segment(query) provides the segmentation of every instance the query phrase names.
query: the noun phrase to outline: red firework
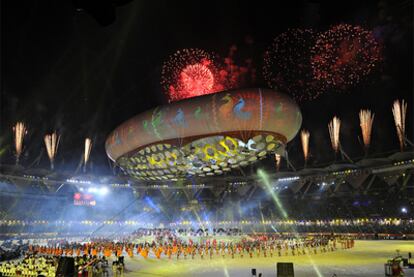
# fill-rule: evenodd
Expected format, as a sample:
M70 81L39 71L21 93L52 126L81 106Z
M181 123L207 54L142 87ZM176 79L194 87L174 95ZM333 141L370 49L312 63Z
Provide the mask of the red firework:
M212 93L225 89L219 80L219 67L213 55L201 49L184 49L176 52L165 62L162 69L161 84L170 101L174 101Z
M371 73L381 60L381 48L379 44L375 39L373 33L360 27L347 24L340 24L333 27L327 31L320 34L317 39L315 45L312 50L312 54L311 61L314 78L324 83L326 88L345 88L359 82L366 76Z
M217 92L225 90L238 88L249 85L255 81L256 70L251 59L245 60L244 65L239 65L235 63L235 57L237 50L237 46L232 46L227 57L222 59L217 56L200 49L186 49L180 50L173 54L164 64L162 69L161 84L170 101L174 101Z
M188 92L192 95L199 93L203 94L208 93L213 89L215 81L213 74L206 64L198 63L196 64L192 64L185 67L181 72L179 82L184 91Z
M220 83L227 89L234 89L249 86L255 82L256 76L256 70L253 64L252 59L245 59L243 65L238 62L241 58L237 57L238 46L234 45L229 48L228 56L224 58L222 66L220 72Z
M277 90L290 94L297 100L313 99L320 95L323 91L320 82L313 78L312 67L310 62L311 54L311 50L315 42L315 33L309 29L289 29L289 30L277 36L264 54L264 58L263 75L268 84L268 86Z

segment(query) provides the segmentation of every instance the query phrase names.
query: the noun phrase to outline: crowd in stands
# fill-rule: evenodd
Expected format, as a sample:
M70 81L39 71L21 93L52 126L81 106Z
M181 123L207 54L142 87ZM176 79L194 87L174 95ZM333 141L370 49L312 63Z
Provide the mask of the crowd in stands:
M378 233L387 234L414 234L414 219L408 219L389 218L385 219L366 219L343 219L321 220L264 220L260 221L254 220L230 221L211 222L184 221L171 223L170 226L175 229L186 228L191 228L188 226L200 226L207 227L211 230L211 226L221 226L222 229L228 229L237 226L236 230L242 230L244 233L249 232L260 232L269 233L274 232L279 233L283 232L298 233L335 233L374 234Z
M241 236L242 234L241 230L237 228L214 228L210 229L206 228L200 228L196 229L192 228L181 228L177 229L169 228L139 228L132 233L132 237L138 237L153 236L157 238L162 237L170 236L168 237L187 236L195 237L198 236L222 236L226 235L235 237L236 236Z
M75 259L75 268L78 274L78 276L95 276L100 277L109 275L109 265L108 260L104 257L100 256L100 257L84 254L86 255L80 256L76 256ZM118 267L116 267L114 272L119 271ZM62 255L57 255L60 256Z
M8 242L9 245L4 244L3 247L0 247L0 262L3 261L11 260L20 257L22 251L25 250L25 246L21 245L12 245L9 243Z
M332 220L310 221L297 220L281 221L274 220L264 221L247 221L207 222L178 222L170 224L166 224L167 229L150 228L138 228L133 229L134 225L127 228L123 225L113 229L104 228L95 234L102 236L110 235L114 239L120 239L128 237L132 234L136 237L148 236L152 236L156 237L168 230L176 235L183 236L205 237L206 236L241 236L242 234L257 233L293 233L306 235L315 233L320 234L352 234L353 237L360 239L414 239L414 220L388 219L384 219L344 220ZM4 234L3 240L6 241L16 237L24 238L26 242L29 240L33 243L41 245L46 238L50 244L50 239L58 237L69 240L87 237L98 227L94 226L94 228L90 228L88 232L57 232L51 233L46 230L28 233L12 233ZM2 257L15 255L14 251L2 251L0 248L0 261L6 259ZM0 247L2 247L2 238L0 238Z
M0 264L0 274L3 276L35 276L54 277L55 275L58 263L58 257L54 256L39 256L32 254L25 256L22 260L10 261Z
M2 261L6 261L18 258L20 256L21 252L20 248L15 249L11 250L6 250L0 247L0 262Z
M59 261L64 255L60 255L56 253L48 255L35 251L28 251L23 259L16 259L9 261L0 264L0 276L24 276L26 277L33 276L55 277L56 271L58 267ZM85 255L75 257L74 262L75 270L78 276L96 276L98 277L109 276L109 266L108 261L104 256L99 257L85 254ZM112 265L113 276L121 276L124 268L124 264L118 261L114 261Z
M187 230L192 226L197 231L198 228L208 228L211 235L215 230L218 234L220 229L226 229L233 228L232 235L237 235L238 231L243 230L243 232L272 232L276 230L279 232L297 232L301 233L312 232L356 233L368 233L413 234L414 219L388 218L335 219L307 220L282 220L272 219L259 221L255 219L248 218L243 220L235 221L205 221L201 222L189 220L185 221L171 222L164 225L170 228ZM139 227L143 230L154 230L154 226L149 226L143 222L135 221L106 221L54 222L42 221L41 226L36 223L17 221L0 221L0 233L4 236L7 234L20 234L19 238L24 234L23 229L33 233L44 233L59 230L57 234L73 234L77 233L81 234L88 233L97 229L102 229L108 232L128 234ZM60 228L55 229L56 225Z

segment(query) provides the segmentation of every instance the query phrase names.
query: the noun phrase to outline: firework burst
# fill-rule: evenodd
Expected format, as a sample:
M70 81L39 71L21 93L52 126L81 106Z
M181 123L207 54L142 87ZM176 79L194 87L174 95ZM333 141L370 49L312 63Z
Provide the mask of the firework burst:
M304 130L302 130L301 133L301 141L303 153L304 158L305 162L305 166L306 166L309 155L309 143L310 133L308 131Z
M405 122L407 107L407 103L403 100L400 102L399 100L395 100L393 106L392 110L395 124L400 145L400 150L403 151L405 144Z
M317 39L315 45L312 50L311 62L314 78L324 83L327 88L345 88L353 85L361 81L365 76L369 75L382 59L381 54L381 48L379 44L375 39L373 33L360 27L347 24L339 24L320 34Z
M362 135L365 150L366 154L370 145L371 138L372 126L375 114L372 114L370 110L361 110L359 114L360 124Z
M212 54L200 49L184 49L176 52L163 64L161 75L161 84L170 101L176 101L201 95L213 93L224 89L223 85L219 82L219 68L216 57Z
M161 85L170 102L225 90L238 88L242 86L247 86L255 82L256 76L256 70L251 59L246 59L242 65L236 64L235 59L237 50L237 46L233 45L229 50L228 56L223 59L216 55L200 49L184 49L176 52L163 64L161 75Z
M83 169L85 173L86 170L86 165L89 159L92 146L92 140L90 138L86 138L85 140L84 155L84 165Z
M18 164L20 156L22 153L23 149L23 145L24 137L27 133L27 129L24 123L22 122L17 122L13 128L14 136L15 153L16 157L16 164Z
M220 67L219 76L219 81L225 89L232 89L249 86L255 83L256 79L256 69L253 62L251 58L244 59L244 64L236 63L236 59L237 61L243 60L238 53L238 48L235 44L229 48L228 56L224 58L222 67Z
M340 128L341 122L339 118L335 116L332 120L328 125L331 143L332 147L336 154L338 152L340 148Z
M46 134L44 138L44 140L47 152L50 162L50 166L53 171L54 167L54 163L55 157L57 153L60 137L55 131L51 134Z
M314 99L320 95L323 91L319 81L314 79L312 71L312 67L310 62L311 54L311 50L315 43L315 34L312 30L306 29L291 29L276 37L266 51L264 57L263 75L268 84L268 86L277 90L290 94L297 100L301 100Z
M278 172L280 168L281 160L281 155L279 154L275 154L275 155L276 171Z

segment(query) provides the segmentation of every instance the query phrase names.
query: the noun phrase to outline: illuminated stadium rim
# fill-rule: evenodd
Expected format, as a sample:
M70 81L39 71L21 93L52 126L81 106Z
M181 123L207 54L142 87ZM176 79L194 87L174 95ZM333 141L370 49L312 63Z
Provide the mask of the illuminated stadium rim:
M182 138L177 138L165 140L160 141L141 146L140 147L125 154L119 157L117 160L118 161L122 158L129 158L131 157L141 150L155 145L164 144L168 144L173 146L180 147L201 139L222 136L226 136L238 139L244 142L246 142L250 139L256 136L261 135L270 135L274 136L275 140L276 140L282 143L282 145L286 145L287 141L286 137L278 133L270 131L251 130L247 131L243 130L243 131L219 132L206 135L201 135ZM247 138L243 138L246 136L247 134Z

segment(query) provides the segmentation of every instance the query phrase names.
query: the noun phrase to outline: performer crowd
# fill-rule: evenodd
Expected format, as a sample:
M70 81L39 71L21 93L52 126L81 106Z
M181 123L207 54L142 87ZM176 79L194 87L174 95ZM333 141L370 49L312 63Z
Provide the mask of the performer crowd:
M44 255L65 256L74 256L79 257L85 255L95 257L102 256L106 258L115 257L120 257L127 255L132 258L135 256L141 256L144 258L193 259L197 258L204 259L208 258L212 259L217 256L224 258L242 258L265 257L309 255L314 255L337 250L338 248L342 249L346 249L354 247L354 239L323 236L317 237L282 237L275 235L251 235L235 241L227 241L223 240L219 241L215 238L211 239L207 237L195 239L178 236L170 232L167 232L153 236L152 242L147 241L136 242L130 238L126 240L117 242L104 239L92 239L88 242L84 243L74 243L64 242L46 245L29 245L29 253L39 253ZM138 241L140 236L135 238Z
M109 266L109 260L113 261L112 266L113 276L123 276L125 254L131 258L140 257L147 259L212 259L216 258L231 259L242 259L265 258L288 256L315 255L354 247L354 239L346 237L326 236L298 237L292 236L281 236L277 234L261 234L241 235L237 229L217 232L231 235L225 236L208 236L208 234L193 236L197 233L178 230L145 229L134 232L131 236L112 240L101 238L91 238L83 240L70 241L66 240L49 240L45 243L29 245L24 259L16 262L7 262L0 265L0 276L7 276L54 276L58 265L59 257L75 257L75 268L79 276L108 276Z

